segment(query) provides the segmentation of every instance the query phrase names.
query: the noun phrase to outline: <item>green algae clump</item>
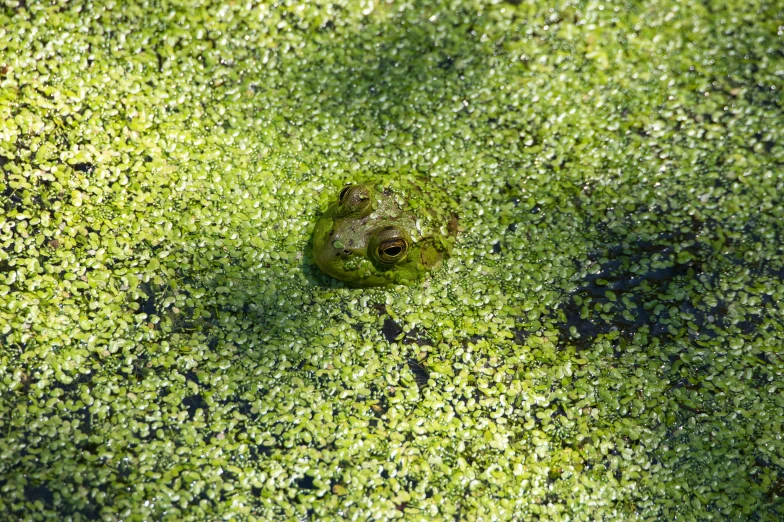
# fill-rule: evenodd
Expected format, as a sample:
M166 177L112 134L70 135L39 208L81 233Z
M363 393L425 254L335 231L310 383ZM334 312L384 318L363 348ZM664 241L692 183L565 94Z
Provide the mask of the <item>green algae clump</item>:
M0 513L9 520L475 521L781 520L784 507L784 127L781 1L591 0L434 1L5 0L0 3ZM374 193L406 194L423 179L431 186L394 204L433 227L432 237L455 245L433 251L395 284L358 290L330 281L314 262L314 227L347 183ZM409 218L400 234L373 239L390 262L421 237ZM460 233L450 233L451 211L460 215Z

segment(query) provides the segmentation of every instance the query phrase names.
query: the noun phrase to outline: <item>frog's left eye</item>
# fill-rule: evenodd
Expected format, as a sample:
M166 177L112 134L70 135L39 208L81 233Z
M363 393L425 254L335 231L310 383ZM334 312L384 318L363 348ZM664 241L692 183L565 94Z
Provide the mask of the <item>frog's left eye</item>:
M338 198L341 203L349 190L352 186L350 185L348 185L342 189L339 194L339 196Z
M371 195L369 189L363 185L348 185L342 189L339 195L338 208L337 213L338 217L345 217L349 215L356 215L369 212L371 205Z
M402 230L395 227L386 227L374 233L369 245L369 251L380 261L385 264L395 264L405 259L409 249L410 241L406 233Z

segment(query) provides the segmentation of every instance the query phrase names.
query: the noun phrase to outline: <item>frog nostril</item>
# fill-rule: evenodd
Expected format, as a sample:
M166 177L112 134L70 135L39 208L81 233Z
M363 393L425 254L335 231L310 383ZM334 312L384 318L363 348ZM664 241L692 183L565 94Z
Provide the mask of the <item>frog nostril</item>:
M346 255L351 255L352 251L348 249L344 249L343 252Z

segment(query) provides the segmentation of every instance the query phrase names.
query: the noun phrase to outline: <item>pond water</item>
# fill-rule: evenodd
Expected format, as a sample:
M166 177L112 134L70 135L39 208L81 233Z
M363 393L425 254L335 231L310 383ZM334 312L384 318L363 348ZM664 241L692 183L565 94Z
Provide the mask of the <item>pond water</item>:
M781 2L613 2L209 2L28 2L0 6L0 507L14 519L131 520L295 519L516 520L778 520L784 509L784 308L783 253L784 130ZM341 186L366 174L428 178L457 202L461 229L445 267L416 285L350 289L317 270L310 245L314 224Z

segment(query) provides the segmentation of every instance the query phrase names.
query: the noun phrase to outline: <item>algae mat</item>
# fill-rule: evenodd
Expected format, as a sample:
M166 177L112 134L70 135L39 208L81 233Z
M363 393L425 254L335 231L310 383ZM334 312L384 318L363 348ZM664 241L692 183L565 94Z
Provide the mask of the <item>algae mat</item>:
M367 520L776 520L784 509L784 352L783 171L784 7L781 2L382 2L27 2L0 6L0 518L78 520ZM454 256L441 271L418 286L351 290L317 272L308 248L314 222L341 185L362 173L416 172L443 187L460 205L461 232Z

